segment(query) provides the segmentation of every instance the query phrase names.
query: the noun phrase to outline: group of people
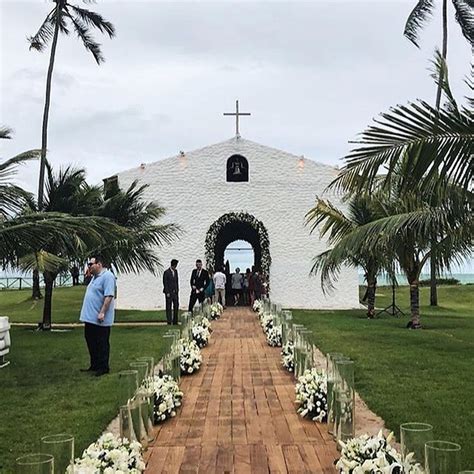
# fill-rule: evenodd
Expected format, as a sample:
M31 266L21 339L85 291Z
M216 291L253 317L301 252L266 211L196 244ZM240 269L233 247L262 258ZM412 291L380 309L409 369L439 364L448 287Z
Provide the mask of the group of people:
M218 269L214 272L203 268L202 260L198 259L196 262L196 268L192 271L190 279L191 290L188 307L188 311L192 312L196 302L202 303L206 300L210 303L217 302L221 303L224 308L226 308L226 290L230 282L233 305L245 304L243 305L252 305L256 299L260 299L266 286L259 272L254 269L247 269L245 274L241 274L239 267L231 276L229 281L224 269ZM172 258L169 268L163 273L163 291L165 298L166 315L168 324L178 324L179 294L179 282L177 268L178 260Z
M84 334L90 358L89 367L80 370L100 376L109 373L110 333L114 320L115 313L114 308L116 292L116 279L101 255L95 254L88 259L87 267L90 278L85 294L79 320L84 323ZM211 303L219 302L226 308L226 289L229 283L232 290L233 305L237 305L241 303L253 305L254 300L261 298L267 288L259 271L247 269L246 273L241 275L239 267L229 279L223 268L214 272L204 269L202 262L199 258L191 274L190 282L191 290L188 307L188 311L192 312L196 302L202 303L206 300ZM163 291L165 295L167 323L177 325L178 321L179 295L178 260L172 259L169 267L163 274Z

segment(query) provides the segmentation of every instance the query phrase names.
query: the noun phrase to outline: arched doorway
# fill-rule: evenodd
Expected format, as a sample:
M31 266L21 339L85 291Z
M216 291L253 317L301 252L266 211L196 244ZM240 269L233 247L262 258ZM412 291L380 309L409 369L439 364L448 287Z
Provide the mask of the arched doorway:
M268 233L263 223L250 214L242 212L237 213L228 213L223 215L212 224L207 232L205 246L207 265L216 268L224 266L224 253L227 246L232 242L239 240L243 240L249 243L252 247L254 251L254 263L255 267L264 273L268 279L271 262Z

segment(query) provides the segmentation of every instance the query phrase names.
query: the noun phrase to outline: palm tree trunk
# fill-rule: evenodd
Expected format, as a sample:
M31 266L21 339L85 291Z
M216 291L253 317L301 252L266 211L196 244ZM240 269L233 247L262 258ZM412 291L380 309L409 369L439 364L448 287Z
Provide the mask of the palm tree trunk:
M33 270L32 281L32 299L37 300L42 298L42 296L40 286L40 279L39 272L37 269Z
M415 329L421 328L420 320L419 303L419 282L417 278L409 281L410 289L410 298L411 320L410 328Z
M41 330L51 330L52 312L52 298L54 283L57 274L50 272L44 272L45 293L43 313L43 318L41 326Z
M367 280L367 298L368 302L367 315L368 318L373 319L375 315L375 299L376 285L377 279L374 277L368 277Z
M47 147L47 134L49 114L52 78L56 51L63 4L62 0L58 0L56 8L56 21L51 50L46 85L46 93L44 110L43 114L42 131L42 140L40 164L40 170L38 192L38 210L41 211L43 206L44 186L44 181Z
M432 239L431 246L430 271L430 306L438 306L438 299L436 277L437 277L436 266L436 239ZM442 46L442 56L445 62L447 58L448 34L447 9L447 0L443 0L442 11L442 23L443 27ZM436 98L436 105L435 105L437 112L440 108L441 104L442 88L441 86L444 78L440 75L444 74L441 68Z

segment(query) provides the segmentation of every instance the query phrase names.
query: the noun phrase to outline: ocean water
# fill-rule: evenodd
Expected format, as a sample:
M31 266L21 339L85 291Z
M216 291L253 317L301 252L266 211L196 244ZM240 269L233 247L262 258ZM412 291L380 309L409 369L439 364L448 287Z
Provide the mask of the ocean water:
M451 274L444 275L441 277L448 278L454 278L460 281L461 284L474 284L474 273L453 273ZM391 285L391 280L386 276L379 276L377 279L377 284L380 286L387 285ZM401 274L397 274L397 281L399 285L407 285L407 280L405 276ZM430 280L430 274L420 274L420 280ZM359 274L359 284L364 286L365 282L363 274Z

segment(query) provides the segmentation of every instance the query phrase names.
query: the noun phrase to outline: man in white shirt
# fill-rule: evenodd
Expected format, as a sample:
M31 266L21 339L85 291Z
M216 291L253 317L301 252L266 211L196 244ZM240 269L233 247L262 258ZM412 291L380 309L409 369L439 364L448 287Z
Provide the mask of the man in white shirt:
M215 298L216 302L219 302L219 294L221 298L221 303L224 308L226 307L225 292L226 280L226 276L221 269L218 269L214 274L213 279L215 287Z

